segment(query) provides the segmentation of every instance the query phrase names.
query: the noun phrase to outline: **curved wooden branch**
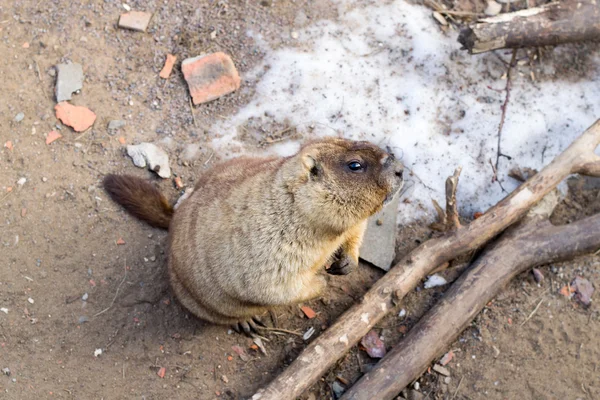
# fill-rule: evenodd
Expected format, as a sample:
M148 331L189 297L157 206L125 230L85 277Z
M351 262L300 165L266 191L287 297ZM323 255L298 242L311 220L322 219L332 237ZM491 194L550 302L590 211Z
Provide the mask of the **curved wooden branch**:
M399 392L422 374L434 359L440 356L490 300L494 298L514 276L532 267L571 258L580 254L590 253L600 248L600 213L565 226L554 226L548 222L546 215L539 215L525 220L502 235L498 241L483 253L468 272L464 274L444 295L442 299L415 325L404 339L393 348L376 366L345 393L341 400L393 399Z
M394 303L401 299L409 292L427 275L438 266L470 251L477 249L522 217L528 209L540 200L569 174L581 159L581 154L592 154L600 142L600 120L599 120L540 172L524 183L512 193L469 225L463 226L440 237L427 241L407 255L371 288L360 302L344 313L331 327L310 343L289 367L266 387L255 394L252 400L279 400L294 399L310 386L370 330L382 318L394 308Z
M578 173L584 175L598 177L600 177L600 155L592 154L587 157L589 159L581 163L581 165L574 169L574 173Z

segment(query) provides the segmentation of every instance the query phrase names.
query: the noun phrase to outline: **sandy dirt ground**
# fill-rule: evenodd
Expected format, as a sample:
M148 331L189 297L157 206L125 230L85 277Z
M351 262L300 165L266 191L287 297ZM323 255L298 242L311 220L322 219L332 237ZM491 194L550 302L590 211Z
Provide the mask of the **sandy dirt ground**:
M120 142L162 141L170 156L172 171L191 187L199 173L223 157L210 149L207 127L244 106L254 91L246 84L236 93L190 110L188 91L178 65L168 82L157 77L167 53L177 54L179 59L219 50L230 53L242 75L261 60L260 48L245 33L249 28L262 34L274 47L290 43L292 30L319 18L336 18L336 8L327 2L305 1L130 1L130 7L155 12L147 34L117 29L116 24L123 5L113 0L4 1L0 5L0 308L0 349L0 399L243 399L271 380L297 356L306 343L300 336L269 334L265 354L251 348L252 341L241 335L198 321L180 307L167 286L165 253L166 233L135 221L109 200L99 185L106 172L125 172L151 179L173 200L180 194L171 180L158 181L151 173L134 167ZM538 286L529 272L519 276L478 317L451 347L456 357L448 364L450 380L428 371L419 380L419 393L405 392L406 397L438 399L600 399L600 312L595 302L587 309L557 292L579 274L598 286L600 279L599 256L585 256L570 262L540 268L546 279ZM363 264L351 276L330 278L330 289L323 298L308 303L318 314L307 320L297 306L276 310L279 327L304 333L312 326L318 335L361 296L383 272ZM84 65L85 85L71 103L89 107L99 116L92 130L79 134L60 124L54 115L54 65L70 60ZM391 315L376 327L389 350L446 289L441 287L430 290L416 289L401 306L408 316ZM332 399L334 381L343 386L357 380L375 361L357 346L304 395L303 399ZM553 222L564 224L600 210L600 186L595 180L572 180L569 196L557 209ZM425 223L419 223L399 229L397 258L434 234ZM109 135L105 126L112 119L126 120L127 124L116 136ZM182 160L182 150L191 143L200 143L200 150L191 160ZM59 126L63 138L46 146L45 135ZM572 46L575 55L598 47ZM240 345L248 355L242 359L231 347ZM527 324L522 323L542 299L541 306ZM25 116L19 123L14 118L21 112ZM307 18L295 18L300 10ZM10 140L12 149L1 146ZM580 73L574 68L563 73Z

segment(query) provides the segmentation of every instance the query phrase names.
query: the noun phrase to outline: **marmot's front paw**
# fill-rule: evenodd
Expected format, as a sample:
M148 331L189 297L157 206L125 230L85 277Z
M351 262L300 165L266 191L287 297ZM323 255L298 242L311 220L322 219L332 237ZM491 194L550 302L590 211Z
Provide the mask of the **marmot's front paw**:
M346 275L353 271L357 266L356 261L352 259L352 257L347 254L342 254L341 258L332 263L332 264L328 270L327 268L327 272L332 275Z

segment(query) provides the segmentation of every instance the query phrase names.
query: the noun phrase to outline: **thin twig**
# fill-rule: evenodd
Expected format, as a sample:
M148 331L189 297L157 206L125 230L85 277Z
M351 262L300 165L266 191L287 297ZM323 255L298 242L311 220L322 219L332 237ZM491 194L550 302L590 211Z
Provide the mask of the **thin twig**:
M505 89L506 93L505 100L502 106L502 111L501 118L498 130L498 135L497 154L495 164L495 169L498 170L499 158L502 156L508 157L501 153L501 144L502 130L504 125L506 113L507 108L510 96L511 84L512 71L515 66L516 57L517 53L517 49L514 49L512 55L510 63L507 68L507 80Z
M541 299L537 305L527 318L521 323L521 326L523 326L537 311L544 300L545 299Z
M197 127L197 122L196 120L194 111L192 102L192 98L190 96L189 101L190 109L193 120L194 126Z
M284 329L278 328L265 327L257 326L257 329L260 330L270 331L284 333L295 335L301 337L303 336L303 334L298 332Z
M464 377L465 376L461 376L461 378L457 387L451 399L452 400L454 400L457 395L463 381Z
M120 289L122 285L125 281L127 275L126 258L125 261L125 273L122 280L118 286L114 296L109 306L103 310L93 315L95 316L92 317L96 317L104 313L110 309L113 306L116 299L119 293Z

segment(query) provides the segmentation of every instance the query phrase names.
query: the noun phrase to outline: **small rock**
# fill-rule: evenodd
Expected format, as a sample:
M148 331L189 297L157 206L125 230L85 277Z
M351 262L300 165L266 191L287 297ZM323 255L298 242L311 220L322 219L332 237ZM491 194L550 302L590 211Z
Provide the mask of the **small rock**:
M398 315L401 318L407 317L406 316L407 313L405 309L401 309Z
M174 65L177 59L177 57L171 54L167 54L164 66L163 67L159 74L160 78L167 79L170 75L172 71Z
M360 340L363 347L365 347L366 351L370 357L375 358L381 358L385 356L386 352L385 346L379 337L379 336L375 330L372 330Z
M415 383L414 381L413 388L418 391L420 389L420 385L418 381L416 381Z
M12 151L14 147L12 143L12 141L8 140L10 141L5 142L4 147L11 151Z
M303 340L306 341L312 337L312 336L315 332L315 331L314 327L310 327L303 335Z
M94 353L94 357L98 357L99 356L103 353L102 349L98 348L99 349L95 349Z
M88 322L89 322L89 318L86 316L80 316L78 320L78 323L81 324Z
M126 122L122 120L110 120L108 124L107 129L109 134L111 135L115 135L119 129L125 126Z
M116 242L117 245L124 245L127 243L121 238L119 238Z
M307 306L302 306L301 309L305 316L309 319L315 318L316 316L316 312L311 308Z
M425 283L424 286L425 289L429 289L434 287L446 285L447 283L446 279L439 275L435 274L435 275L430 276Z
M239 89L241 81L238 72L233 63L231 57L221 52L185 59L182 63L182 71L189 88L190 93L193 99L193 103L197 105L211 101Z
M235 345L233 347L232 345L232 350L239 356L242 361L246 362L250 360L250 358L246 352L242 347Z
M161 367L157 372L157 374L161 379L164 378L164 377L166 373L166 369L165 367Z
M453 359L454 355L453 351L449 351L440 359L439 363L443 366L447 365L452 359Z
M298 39L299 37L299 33L296 31L292 31L290 35L293 39Z
M24 177L20 178L17 182L17 185L22 186L27 182L27 179Z
M0 307L0 311L6 314L8 314L8 310L9 311L7 308L3 307L1 309Z
M451 381L451 377L445 377L444 379L444 383L448 385L448 383L449 385Z
M133 30L136 31L145 32L149 24L152 17L152 13L137 11L133 11L122 14L119 19L118 25L120 28Z
M502 5L493 0L488 0L487 5L487 6L484 11L485 14L489 16L494 16L500 13L501 9L502 9Z
M134 165L143 168L147 166L151 170L157 173L161 177L165 179L171 177L171 172L167 153L152 143L142 143L138 145L127 145L127 154L132 158Z
M433 370L438 373L444 376L450 376L450 371L446 368L438 364L436 364L433 366Z
M585 306L589 306L592 300L591 298L594 292L594 287L587 279L577 276L570 285L574 288L575 292L575 298Z
M185 185L182 180L181 177L177 176L179 177L175 177L174 180L175 187L178 189L182 189Z
M131 11L131 7L127 4L125 3L121 5L123 6L123 8L127 11Z
M31 304L34 304L34 299L30 298L28 298L28 302Z
M224 383L228 383L229 381L229 380L226 375L222 375L221 378L221 379Z
M82 106L74 106L66 102L61 102L55 106L56 117L66 125L71 127L78 132L83 132L92 126L96 119L96 114L87 108Z
M337 399L341 398L346 389L342 384L337 381L334 381L332 385L332 389L334 393L336 399Z
M62 137L62 135L56 131L54 130L52 131L50 131L46 137L46 144L48 145Z
M400 196L396 195L382 210L368 219L367 228L365 233L363 242L359 250L360 258L388 272L395 257L396 235L397 224L396 221Z
M24 113L21 112L19 113L14 117L14 121L17 122L21 122L24 118L25 117Z
M500 355L500 351L497 347L493 345L492 347L494 351L494 358L496 358Z
M7 376L10 376L11 374L10 368L6 367L2 369L2 373Z
M76 92L82 89L83 83L83 70L81 64L75 63L71 63L69 64L59 64L55 66L58 75L57 77L55 89L56 100L58 103L72 99L72 93Z
M532 271L536 283L540 284L543 282L544 278L544 276L540 270L536 268L535 267Z
M81 298L83 302L84 301L87 301L89 297L88 293L87 292L83 294Z

